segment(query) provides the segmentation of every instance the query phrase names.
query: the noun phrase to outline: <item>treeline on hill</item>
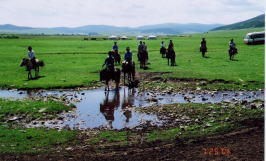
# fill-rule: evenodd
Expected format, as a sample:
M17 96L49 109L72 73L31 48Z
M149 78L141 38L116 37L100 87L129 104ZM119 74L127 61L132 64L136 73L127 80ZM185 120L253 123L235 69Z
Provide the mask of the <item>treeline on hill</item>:
M19 36L15 35L0 35L0 39L19 39Z

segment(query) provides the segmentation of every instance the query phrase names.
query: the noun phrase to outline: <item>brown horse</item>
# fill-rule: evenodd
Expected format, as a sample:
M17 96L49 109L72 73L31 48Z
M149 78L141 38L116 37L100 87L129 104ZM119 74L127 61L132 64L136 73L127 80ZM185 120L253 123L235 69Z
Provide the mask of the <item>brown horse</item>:
M202 57L205 57L205 53L207 52L207 47L205 46L201 46L200 49L201 54L202 52Z
M175 58L176 56L175 52L173 48L168 48L166 51L166 57L168 61L168 65L172 66L176 66Z
M160 50L160 54L162 54L162 58L166 58L166 53L167 49L165 47L161 47Z
M146 64L148 59L148 53L145 51L140 51L139 54L140 68L146 69L144 68L146 68Z
M228 51L229 55L229 59L232 60L234 60L234 56L238 53L237 48L230 48Z
M133 81L135 80L135 64L134 62L130 63L126 61L125 60L122 64L122 71L124 74L124 83L125 85L125 80L127 76L128 84Z
M44 66L44 62L42 61L37 60L39 59L35 59L36 63L32 63L34 62L30 59L28 58L23 58L21 63L20 65L21 67L24 66L26 67L26 71L28 71L28 80L32 79L32 75L31 70L33 70L34 68L35 74L35 78L37 78L39 74L39 67L43 67Z
M120 69L116 68L115 71L110 71L107 69L105 69L101 70L100 75L100 81L105 81L106 85L105 90L108 90L109 92L109 82L110 80L114 80L116 84L116 90L120 89L119 88L120 78L121 73Z
M120 66L121 62L121 57L118 51L111 51L112 55L113 56L115 60L115 64L119 64Z

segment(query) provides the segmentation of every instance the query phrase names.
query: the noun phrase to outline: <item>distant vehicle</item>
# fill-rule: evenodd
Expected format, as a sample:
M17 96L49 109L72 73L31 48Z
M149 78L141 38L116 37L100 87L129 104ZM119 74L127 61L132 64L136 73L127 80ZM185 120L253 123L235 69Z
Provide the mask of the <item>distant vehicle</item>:
M249 33L245 36L244 41L245 44L264 44L265 42L265 32L252 32L254 33Z

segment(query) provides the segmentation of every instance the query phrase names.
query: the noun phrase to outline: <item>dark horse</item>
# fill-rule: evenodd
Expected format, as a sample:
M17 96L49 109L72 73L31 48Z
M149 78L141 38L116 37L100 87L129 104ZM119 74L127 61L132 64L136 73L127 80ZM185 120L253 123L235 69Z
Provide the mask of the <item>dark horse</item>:
M201 54L202 52L202 57L205 57L205 53L207 52L207 47L205 46L201 46L200 49Z
M167 50L165 47L161 47L160 50L160 54L162 54L162 58L166 58L166 54Z
M115 64L119 64L120 66L121 62L121 57L118 51L117 50L115 51L111 51L112 55L113 56L115 60Z
M148 53L145 51L140 51L139 54L140 68L146 69L144 68L146 68L146 64L148 59Z
M116 84L116 90L120 89L119 88L120 78L121 73L120 69L116 68L115 71L110 71L107 69L105 69L101 70L100 75L100 81L105 81L106 85L105 91L106 90L110 91L109 90L109 82L110 80L114 80Z
M124 74L124 83L125 85L125 80L127 76L128 84L129 84L133 81L135 80L135 64L134 62L130 63L126 61L125 60L122 64L122 71Z
M168 60L168 65L175 66L176 66L175 58L176 56L175 52L173 48L170 48L166 50L166 57ZM171 63L172 64L169 64L169 60Z
M43 67L44 66L44 62L42 61L37 60L39 59L35 59L36 63L33 63L31 59L27 58L23 58L21 63L20 65L21 67L24 66L26 67L26 71L28 71L28 80L32 79L32 75L31 70L32 70L34 69L35 73L35 78L37 78L39 74L39 67Z
M229 55L229 59L232 60L234 60L234 56L238 53L237 48L230 48L228 51Z

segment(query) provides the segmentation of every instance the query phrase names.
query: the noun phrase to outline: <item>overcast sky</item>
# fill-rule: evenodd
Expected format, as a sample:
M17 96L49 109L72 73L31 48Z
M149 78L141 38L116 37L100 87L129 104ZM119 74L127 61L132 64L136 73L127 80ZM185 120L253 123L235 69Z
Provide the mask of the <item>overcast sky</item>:
M199 23L210 24L212 23L227 24L233 23L251 18L264 13L264 0L0 0L0 24L11 24L23 26L40 27L57 27L61 26L70 27L100 24L120 26L129 26L133 27L137 26L164 23Z

